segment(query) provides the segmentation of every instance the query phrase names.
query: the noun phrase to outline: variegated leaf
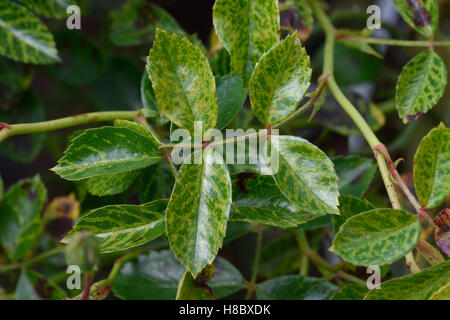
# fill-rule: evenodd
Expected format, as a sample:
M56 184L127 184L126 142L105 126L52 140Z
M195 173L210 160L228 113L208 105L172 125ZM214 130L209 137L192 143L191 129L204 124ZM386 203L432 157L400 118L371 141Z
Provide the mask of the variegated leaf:
M87 189L90 194L97 196L101 196L114 195L119 194L129 189L133 184L139 175L141 171L136 169L135 171L125 172L120 173L103 175L95 177L92 177L87 180Z
M342 225L333 242L333 246L329 250L340 256L346 261L356 265L368 266L373 265L384 265L394 262L402 257L412 250L418 241L421 229L420 222L416 216L405 211L389 209L376 209L364 212L350 218Z
M280 191L291 201L302 210L312 213L319 214L331 213L334 214L339 214L338 207L338 187L337 183L338 179L332 162L322 151L312 144L302 138L290 136L272 136L271 141L265 145L268 150L270 146L270 152L264 153L272 158L267 160L268 163L272 163L274 167L278 161L278 168L271 168L274 172L274 177Z
M31 12L21 5L7 0L0 1L0 40L2 44L0 47L0 54L5 56L14 60L35 64L48 64L60 61L52 34L48 30L46 26Z
M426 208L434 208L441 204L450 194L450 130L442 122L438 127L433 129L422 140L416 152L414 159L414 182L417 195L422 205Z
M382 283L379 290L371 290L365 297L366 300L425 300L430 298L449 283L450 283L450 261L446 261L446 262L411 275L388 281Z
M148 59L147 69L159 106L166 117L180 127L186 129L194 136L194 121L202 121L202 133L216 126L218 115L218 104L215 81L207 59L199 48L186 39L159 29Z
M221 156L212 149L208 148L203 153L203 159L201 164L194 164L184 163L179 170L174 189L166 213L167 233L171 247L176 256L192 275L196 277L204 267L212 262L222 244L229 215L231 200L231 183L229 174Z
M126 249L144 244L158 237L164 233L165 229L165 211L168 201L166 200L158 200L142 205L112 205L96 209L83 216L75 226L71 232L63 241L69 242L72 235L81 230L86 230L93 234L99 241L100 251L104 253L117 251Z
M447 72L446 67L442 59L434 51L428 50L414 57L403 69L399 77L396 89L396 107L399 113L400 118L406 123L410 121L415 120L435 106L444 93L447 82Z
M249 92L253 111L258 120L267 126L272 126L286 119L289 115L293 113L309 87L312 71L310 67L310 59L305 50L301 45L299 40L296 34L292 34L284 40L264 54L256 66L250 81Z
M279 41L279 13L277 0L216 0L213 10L213 22L218 37L220 41L230 54L231 58L231 65L232 73L242 75L244 80L245 86L247 87L255 66L263 54Z
M133 130L123 127L101 127L103 128L89 129L74 139L69 147L65 152L64 157L59 160L57 166L51 169L63 178L69 180L80 180L100 175L119 173L140 169L154 164L162 159L162 151L160 150L156 141Z
M375 209L375 206L366 200L360 199L356 197L348 195L339 197L339 209L340 215L333 215L332 220L333 230L336 234L342 225L350 218L360 213L368 211Z

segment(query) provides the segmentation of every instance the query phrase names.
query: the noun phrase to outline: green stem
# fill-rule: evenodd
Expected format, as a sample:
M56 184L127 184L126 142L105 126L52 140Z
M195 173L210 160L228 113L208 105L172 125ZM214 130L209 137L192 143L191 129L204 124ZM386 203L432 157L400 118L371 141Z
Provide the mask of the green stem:
M299 274L303 276L308 276L309 270L309 258L307 254L304 253L309 250L310 250L308 242L305 231L301 230L296 232L296 236L298 247L299 245L300 253L300 265Z
M334 48L336 37L335 30L328 17L323 10L317 0L307 0L311 7L319 23L324 31L326 36L324 52L324 59L323 74L328 74L327 82L330 91L341 106L348 114L360 131L368 143L374 153L380 172L392 206L395 209L402 209L396 192L394 188L386 161L382 153L378 152L376 148L384 147L365 120L358 111L342 92L335 80L334 75ZM415 261L411 251L405 257L408 266L412 272L416 272L420 270Z
M252 294L254 291L256 286L256 282L258 273L261 254L262 244L262 235L264 230L265 229L261 226L258 227L256 245L252 268L252 272L249 284L248 285L248 290L245 299L247 300L251 298Z
M107 112L98 112L88 113L52 120L43 122L20 124L16 124L4 127L0 130L0 142L1 142L10 137L19 135L39 133L53 131L75 126L77 126L91 123L111 121L118 119L135 120L139 113L138 111L109 111Z
M338 34L338 39L353 40L370 44L375 44L392 46L415 47L435 47L450 46L450 41L425 41L407 40L391 39L373 38L367 37L369 38L354 36L346 36Z
M316 265L328 270L329 271L333 273L338 277L357 284L361 285L365 287L367 283L363 280L357 277L340 270L336 270L336 268L335 267L331 265L316 252L312 250L308 250L304 252Z
M12 271L16 269L24 268L28 268L33 266L63 252L64 252L64 247L55 247L57 248L52 249L30 259L21 263L16 263L8 265L0 266L0 273L4 273Z

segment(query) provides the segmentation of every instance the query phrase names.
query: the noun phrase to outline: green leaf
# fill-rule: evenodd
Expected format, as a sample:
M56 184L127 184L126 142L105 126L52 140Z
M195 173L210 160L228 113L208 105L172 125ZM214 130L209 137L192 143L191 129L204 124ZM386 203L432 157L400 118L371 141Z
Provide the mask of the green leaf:
M332 223L332 215L330 214L328 215L324 215L300 225L294 228L287 230L312 230L327 227Z
M342 225L333 242L333 246L329 250L340 256L346 261L359 266L382 265L391 263L399 259L412 250L418 241L421 229L420 223L416 216L402 210L384 209L377 209L364 212L350 218Z
M437 0L393 0L393 4L394 3L399 13L408 25L424 36L429 38L433 37L433 36L437 29L439 18L439 16Z
M396 107L400 117L404 123L417 119L436 105L439 100L443 95L447 82L447 72L446 67L442 59L434 51L428 50L419 54L406 64L399 77L396 89Z
M189 271L186 271L180 281L177 292L176 300L214 300L214 297L210 291L208 286L204 284L198 284Z
M110 16L111 22L109 35L112 43L118 46L134 46L149 43L154 39L157 28L161 28L173 33L184 35L184 32L176 21L170 14L160 7L144 0L132 0L126 2L121 8L111 12Z
M125 172L143 168L151 165L161 160L162 153L158 146L157 142L137 132L125 127L101 127L103 128L89 129L74 139L62 158L58 161L58 165L52 170L63 178L69 180L79 180L101 175Z
M279 38L278 31L280 30L279 21L278 0L216 0L213 10L213 22L218 37L220 41L229 53L231 57L231 64L232 74L238 74L243 76L245 86L247 87L255 66L262 55L279 42Z
M178 284L185 271L185 269L175 258L172 252L168 250L158 252L152 251L146 256L140 256L137 261L130 262L125 264L115 282L112 289L115 295L123 299L136 300L155 300L175 299L177 291ZM214 277L207 284L211 287L218 298L224 297L234 293L245 287L245 280L237 269L230 263L223 258L217 257L214 262L216 271Z
M341 195L349 195L361 198L369 188L372 181L377 170L377 166L371 159L352 155L347 157L339 156L332 159L339 179L338 183Z
M282 276L293 272L298 269L300 265L299 250L297 242L294 233L290 232L274 239L262 247L261 254L260 263L258 271L259 275L265 278L270 278Z
M0 38L3 45L0 48L0 54L17 61L21 61L26 63L39 64L48 64L60 61L52 34L48 30L46 26L32 13L22 6L7 0L0 2Z
M201 50L186 39L162 30L158 29L153 47L148 58L147 68L159 106L167 118L180 127L188 130L194 137L194 121L202 121L202 134L217 124L218 104L215 81L207 59L203 54Z
M35 272L31 271L22 272L17 283L15 294L15 300L61 300L67 297L65 292L55 284L44 276Z
M296 34L292 34L263 55L256 66L250 81L249 89L251 102L254 113L258 120L267 126L271 126L279 123L285 119L294 112L310 85L312 71L310 67L310 59L305 50L301 45L299 40Z
M219 76L229 75L231 71L230 62L230 56L227 51L226 49L222 49L218 51L210 58L210 64L212 71L214 75Z
M357 198L352 196L347 195L339 197L339 208L340 216L333 215L332 220L333 230L336 234L342 225L350 218L360 213L368 211L375 209L375 206L368 201Z
M433 294L429 299L430 300L450 300L450 281L448 284L444 286Z
M111 205L94 210L83 216L64 240L67 242L77 231L86 230L93 234L98 239L100 246L100 251L104 253L122 250L141 245L150 241L158 237L164 233L165 229L165 211L168 201L166 200L158 200L142 205Z
M42 15L48 18L55 18L60 19L68 17L67 8L72 5L76 4L76 1L64 0L18 0L30 9L37 13L37 14Z
M370 291L365 298L367 300L425 300L429 298L444 287L450 282L450 261L446 261L446 262L420 272L396 279L388 281L382 283L380 289Z
M227 231L223 243L226 244L247 234L253 230L254 230L254 228L251 224L247 222L233 221L229 221L227 224Z
M9 110L13 109L15 104L22 97L24 93L30 86L32 82L34 73L33 70L29 70L27 66L18 62L14 62L4 57L0 56L0 85L2 88L2 93L0 97L0 110ZM0 117L4 123L4 117Z
M138 192L139 200L143 203L159 199L165 198L169 198L172 192L173 187L175 180L172 174L166 161L161 161L156 164L143 170L140 175L137 183L138 187Z
M361 31L350 30L344 29L338 29L338 42L348 47L356 49L362 52L367 54L372 55L383 60L383 56L378 53L370 44L366 43L363 39L368 37L372 34L373 30L368 29L364 29Z
M275 180L281 192L298 207L303 210L311 213L323 215L325 213L338 214L338 187L337 183L338 179L331 161L322 151L308 141L298 137L290 136L280 136L275 138L272 135L271 140L267 145L271 148L271 152L265 153L278 157L278 170L274 175Z
M416 248L429 264L432 266L442 263L446 260L445 259L442 255L438 249L425 240L421 239L417 242Z
M330 300L363 300L368 291L368 289L356 284L350 284L342 288L333 295Z
M226 229L226 224L229 216L231 201L231 180L227 168L219 154L213 149L208 148L203 153L202 164L194 164L184 163L179 170L175 185L166 213L167 233L170 245L176 256L195 278L203 268L212 262L222 244Z
M326 85L327 85L326 79L323 78L318 80L318 87L311 93L309 95L312 100L313 105L313 109L311 113L308 121L311 121L323 105L325 103L327 95L327 89Z
M233 179L233 200L230 220L234 220L261 223L277 227L286 228L291 228L313 219L318 215L301 211L286 198L279 190L275 182L271 176L263 176L251 173L239 173Z
M12 137L0 143L0 152L12 160L17 162L28 163L33 161L38 155L43 145L46 135L45 133L44 133L13 137ZM19 123L30 123L44 121L45 119L45 110L34 93L31 90L26 92L19 102L13 106L13 108L7 112L0 107L0 121L12 124Z
M217 90L218 104L219 107L218 112L218 118L216 128L220 130L224 129L233 119L237 115L241 109L243 105L246 98L246 94L242 78L238 75L234 76L228 75L223 76L215 76Z
M259 284L256 287L256 292L258 299L267 300L326 300L330 298L334 292L338 291L338 287L327 281L317 278L305 277L298 275L289 275L287 276L275 278Z
M422 205L428 209L436 207L444 201L450 194L450 129L446 128L442 122L438 127L433 129L422 140L416 152L414 159L414 178L415 190Z
M114 195L119 194L127 190L132 186L139 175L141 171L136 169L135 171L125 172L114 174L110 174L89 178L87 181L87 189L90 194L97 196L101 196Z
M7 251L10 258L16 260L23 258L27 251L33 247L38 237L42 223L41 212L46 201L47 197L47 192L39 176L33 178L22 180L10 188L6 194L0 207L0 241Z

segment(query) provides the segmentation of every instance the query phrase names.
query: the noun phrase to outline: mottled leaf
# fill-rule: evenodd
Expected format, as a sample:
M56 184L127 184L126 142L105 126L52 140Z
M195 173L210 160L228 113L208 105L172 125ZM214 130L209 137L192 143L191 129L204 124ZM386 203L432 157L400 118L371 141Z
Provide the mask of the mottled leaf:
M255 66L261 56L279 41L279 13L277 0L216 0L213 10L213 22L218 37L220 41L229 53L231 57L231 66L232 74L238 74L243 76L245 86L247 87Z
M16 286L15 297L16 300L61 300L66 298L66 294L64 291L51 281L50 281L44 276L35 272L31 271L23 271L20 276Z
M72 5L76 4L76 1L66 0L18 0L30 9L37 13L37 14L42 15L48 18L55 18L60 19L68 17L67 8Z
M215 77L217 90L218 104L219 107L218 112L218 118L216 128L220 130L224 129L233 119L237 115L241 109L243 105L246 98L246 94L241 76L237 75L233 76L229 75Z
M430 38L433 36L437 29L439 18L439 16L437 0L393 0L397 10L407 24L426 37Z
M380 289L370 291L364 299L371 300L425 300L430 298L434 294L440 290L450 282L450 261L446 261L446 262L420 272L396 279L388 281L382 283Z
M446 67L442 59L433 51L427 50L414 57L403 69L399 77L396 89L396 107L400 117L404 123L415 120L435 106L444 93L445 88L447 81L447 72Z
M375 209L375 206L368 201L357 198L349 195L339 197L339 208L340 216L333 215L332 220L333 230L336 234L342 225L351 217L363 212L369 211Z
M158 105L155 94L153 90L152 84L146 69L145 69L141 79L141 98L143 106L148 109L154 111L158 115L157 120L158 124L162 125L167 124L168 120L163 114L161 110Z
M300 225L292 229L287 229L290 230L312 230L327 227L332 224L332 216L333 215L329 214L328 215L324 215Z
M318 215L305 212L303 212L290 202L279 190L274 180L271 176L263 176L251 173L239 173L233 179L233 200L230 220L234 220L260 223L283 228L291 228L313 219Z
M294 112L309 87L312 71L310 67L310 59L305 50L301 45L299 40L296 34L293 34L272 48L262 56L260 60L257 64L251 78L249 87L251 104L254 112L259 121L268 126L277 124L285 119Z
M338 183L341 195L351 195L357 197L362 197L369 188L372 181L377 170L377 165L371 159L352 155L347 157L339 156L332 159L339 179Z
M383 56L378 53L375 49L373 49L371 45L364 41L364 39L368 38L374 30L366 29L361 30L363 31L358 31L343 29L341 29L337 31L338 33L338 42L348 47L356 49L367 54L372 55L383 60Z
M438 127L433 129L422 140L416 152L414 159L414 182L417 195L422 205L426 208L432 208L436 207L444 201L450 194L450 130L442 122Z
M327 213L338 214L338 187L337 183L338 179L332 162L322 151L312 144L302 138L291 136L280 136L275 138L272 136L271 142L267 144L272 149L267 154L278 157L278 170L274 175L276 183L282 193L297 206L301 209L308 212L321 215Z
M207 59L199 48L195 46L186 39L159 29L148 59L147 68L159 106L167 118L180 127L188 130L194 137L194 121L202 121L202 133L216 126L218 114L218 105L215 81Z
M80 213L80 204L75 197L74 193L69 194L71 195L66 196L56 197L48 204L42 219L45 221L47 230L50 235L55 242L58 242L62 240L64 236L68 234L79 217Z
M69 180L79 180L101 175L125 172L143 168L151 165L161 160L162 154L156 141L133 130L123 127L101 127L103 128L89 129L74 139L62 158L58 161L58 165L52 170L63 178Z
M333 293L337 291L338 287L327 281L317 278L305 277L298 275L290 275L272 279L257 285L256 292L258 299L269 300L327 300L331 297Z
M421 254L429 264L433 266L444 262L445 260L441 253L440 253L438 249L425 240L421 239L418 240L416 247Z
M363 300L368 291L368 289L359 285L354 284L350 284L342 288L333 295L330 300Z
M46 26L31 12L24 7L8 0L0 2L0 37L2 44L0 47L0 54L17 61L21 61L26 63L43 64L55 63L60 61L52 34L48 30Z
M34 244L38 237L42 223L41 212L46 201L47 197L47 192L39 176L33 178L22 180L11 187L5 195L2 203L0 207L0 241L6 249L8 254L11 259L16 260L21 259Z
M113 291L115 295L123 299L137 300L154 300L175 299L177 291L178 284L186 269L175 259L172 251L166 250L158 252L152 251L146 256L140 256L137 261L130 262L124 265L120 273L113 286ZM214 262L216 271L214 277L208 283L218 298L229 295L241 289L245 286L245 280L236 268L230 263L221 257L217 257Z
M350 218L342 225L333 242L333 246L329 250L340 256L346 261L356 265L370 266L371 265L384 265L394 262L402 257L412 250L418 241L421 229L420 223L416 216L405 211L389 209L377 209L364 212Z
M149 43L154 40L157 28L161 28L173 33L178 33L184 35L184 33L174 18L170 14L160 7L144 0L131 0L126 2L121 8L111 12L110 38L113 43L118 46L135 46L145 43Z
M64 241L69 242L71 237L75 233L82 230L86 230L93 234L98 240L100 245L100 251L104 253L122 250L141 245L150 241L158 237L164 233L165 229L165 210L167 206L167 200L158 200L142 205L113 205L100 208L92 211L82 217L74 227L70 234L66 237Z
M204 267L212 262L222 244L226 229L226 225L229 215L231 200L231 180L227 168L223 163L223 160L215 150L208 148L203 153L203 159L201 164L192 164L184 163L179 170L174 189L170 199L166 214L167 233L170 245L176 256L192 275L196 277Z

